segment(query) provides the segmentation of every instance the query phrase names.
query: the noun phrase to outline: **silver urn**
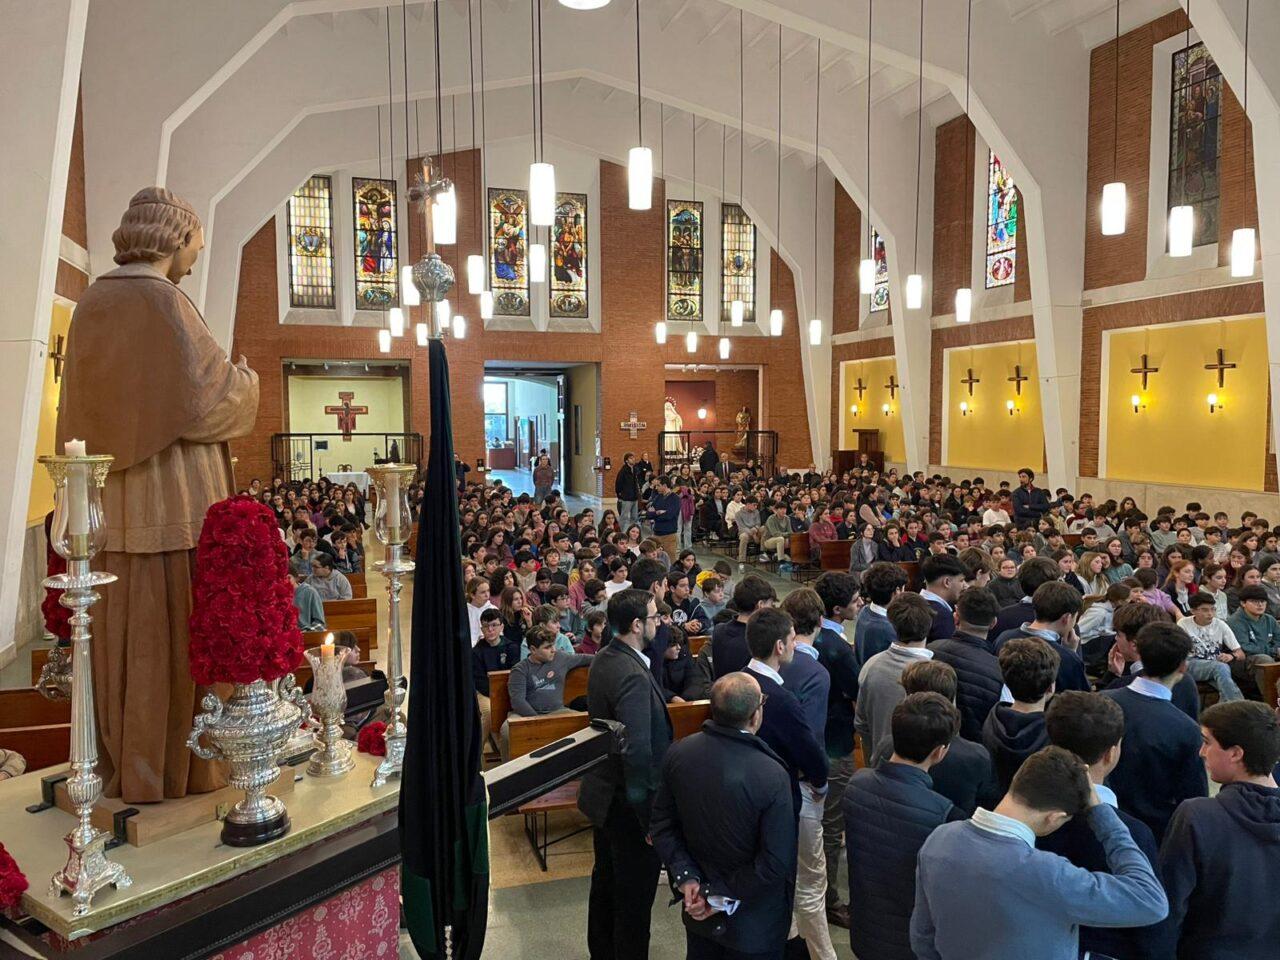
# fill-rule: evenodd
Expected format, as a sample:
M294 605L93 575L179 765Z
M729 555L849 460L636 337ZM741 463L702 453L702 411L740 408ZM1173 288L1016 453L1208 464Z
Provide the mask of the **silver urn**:
M230 767L230 785L245 792L245 797L234 805L223 822L222 841L231 846L252 846L284 836L291 827L284 801L265 792L279 778L278 756L284 745L298 729L302 721L305 699L290 673L279 681L278 689L264 680L234 685L232 694L225 703L211 692L201 701L205 712L195 717L187 744L195 754L206 760L226 760ZM210 746L201 742L203 736Z

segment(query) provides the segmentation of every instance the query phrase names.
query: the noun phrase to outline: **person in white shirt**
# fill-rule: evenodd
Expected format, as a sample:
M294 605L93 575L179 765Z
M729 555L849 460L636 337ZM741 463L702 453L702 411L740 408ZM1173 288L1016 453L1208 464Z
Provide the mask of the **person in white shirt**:
M1196 593L1189 599L1191 615L1180 619L1177 625L1193 639L1193 651L1187 662L1187 671L1196 681L1209 683L1218 691L1220 702L1244 699L1243 695L1232 677L1230 667L1231 661L1244 659L1244 653L1230 627L1215 615L1215 602L1212 594Z
M611 597L615 594L631 587L631 582L628 578L629 567L625 559L621 557L615 557L609 562L610 577L605 583L606 598Z
M311 560L312 574L304 581L314 588L322 600L351 600L353 595L350 583L342 573L335 570L333 558L324 552L316 551Z
M732 499L726 507L724 515L725 523L726 527L733 526L738 512L744 507L743 492L739 490L734 492Z
M992 501L983 514L982 519L983 528L998 525L1008 525L1011 521L1006 498L999 501Z
M465 597L467 601L467 612L469 619L472 646L474 647L481 637L480 616L486 609L496 609L490 601L490 586L487 580L481 577L473 577L465 586Z

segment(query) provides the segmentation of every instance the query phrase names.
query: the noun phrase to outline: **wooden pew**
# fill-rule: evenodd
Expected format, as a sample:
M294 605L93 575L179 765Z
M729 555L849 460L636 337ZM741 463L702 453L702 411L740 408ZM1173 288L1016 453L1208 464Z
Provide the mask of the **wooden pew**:
M492 671L488 674L490 689L490 729L496 739L503 723L511 713L511 704L508 686L510 671ZM589 667L583 666L571 669L565 679L564 701L567 705L579 697L586 695Z
M375 599L324 600L324 610L328 631L366 629L370 630L371 647L377 648L378 629L377 608Z
M510 753L512 758L522 756L585 728L589 719L586 712L574 712L534 717L509 717ZM689 702L669 704L667 708L672 722L674 739L680 739L698 731L705 720L709 718L709 699Z
M698 656L702 649L711 640L710 633L703 635L693 635L687 637L689 647L690 655L694 657Z
M820 543L820 566L823 571L844 572L848 571L851 559L852 539L845 539Z
M1082 543L1082 534L1078 533L1064 533L1064 542L1067 547L1073 549Z
M1263 679L1262 685L1265 689L1261 690L1262 699L1268 706L1275 707L1280 693L1278 686L1280 682L1280 662L1271 664L1260 664L1257 668L1257 672L1261 674Z
M359 651L361 660L369 659L372 646L373 631L368 628L358 628L350 631L355 634L357 647ZM307 648L317 647L324 643L327 636L334 631L328 630L322 631L309 631L303 633L304 643Z
M366 574L362 572L345 574L353 589L353 594L358 585L366 591L356 595L360 598L367 597L367 587Z
M367 587L363 580L359 583L353 581L354 574L347 575L352 591L352 599L366 599L368 596Z
M32 689L0 690L0 747L17 751L26 759L28 772L68 761L70 742L70 701L51 702L45 699Z

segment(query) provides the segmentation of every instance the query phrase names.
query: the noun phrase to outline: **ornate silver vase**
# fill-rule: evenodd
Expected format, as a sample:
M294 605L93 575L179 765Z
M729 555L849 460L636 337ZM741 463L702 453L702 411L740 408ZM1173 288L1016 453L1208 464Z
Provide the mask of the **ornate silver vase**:
M290 673L280 681L278 690L263 680L235 685L231 696L225 703L212 693L206 695L202 703L205 712L196 717L188 739L189 748L203 759L228 761L230 768L230 785L245 791L245 796L227 813L222 830L222 841L231 846L252 846L270 841L286 834L291 826L284 802L265 791L280 775L277 757L285 743L301 725L305 699ZM206 736L210 746L201 743L202 734Z
M307 767L307 774L314 777L332 777L346 775L355 765L351 742L343 738L342 724L347 703L347 695L342 675L343 662L350 648L339 646L332 649L326 658L323 648L314 648L303 651L313 670L313 685L309 700L314 725L318 728L316 735L317 750L311 757Z

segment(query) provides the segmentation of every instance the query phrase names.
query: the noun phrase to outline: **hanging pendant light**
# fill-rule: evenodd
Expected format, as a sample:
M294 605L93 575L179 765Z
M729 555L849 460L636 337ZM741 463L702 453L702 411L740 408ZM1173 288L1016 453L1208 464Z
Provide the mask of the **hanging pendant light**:
M551 226L554 219L555 197L556 191L554 167L550 163L536 162L530 165L529 188L529 201L530 223L536 226Z
M549 226L553 225L556 191L554 166L545 162L542 60L541 0L531 0L531 71L534 100L534 118L533 133L534 157L529 170L529 223L535 226Z
M528 249L528 266L529 280L534 283L546 283L547 271L547 248L545 244L539 243L530 243Z
M606 7L611 0L559 0L559 3L563 6L570 9L584 11L594 10Z
M1169 245L1169 256L1175 258L1184 258L1192 255L1194 244L1194 209L1189 205L1178 205L1170 209L1168 225Z
M819 245L818 241L819 225L819 190L820 168L821 91L822 73L822 41L819 37L816 46L815 108L814 186L813 196L814 208L813 255L814 291L814 316L810 319L808 328L810 345L815 346L820 345L822 341L823 324L817 315L820 280Z
M437 195L432 206L433 241L438 245L452 245L456 243L457 202L455 187L450 183L447 189Z
M730 304L731 324L734 327L743 327L745 312L745 303L740 299L733 299Z
M638 145L630 149L628 160L629 208L635 210L651 210L652 202L653 159L651 150L643 145L643 107L641 77L641 28L639 0L635 0L636 36L637 108Z
M731 340L727 337L721 337L719 341L719 357L723 360L728 360L730 356L731 346Z
M428 346L429 336L429 326L425 323L419 323L415 325L416 342L418 346L423 347Z
M489 279L488 259L489 254L487 224L487 103L485 91L485 76L484 59L485 51L483 2L479 2L480 99L481 115L481 203L477 205L479 233L486 252L481 261L479 291L479 313L482 321L492 320L494 312L494 297L492 291L488 289ZM470 260L468 266L469 288L471 284ZM468 16L469 24L471 15L469 2Z
M399 338L404 335L405 327L405 323L403 310L399 307L392 307L388 313L388 319L389 329L393 337Z
M966 54L965 77L966 81L965 110L966 120L970 116L972 8L973 0L968 0L967 5L966 36ZM955 317L957 323L969 323L971 318L972 298L972 290L967 282L955 293ZM966 197L965 206L966 213L964 239L964 269L966 278L972 274L972 197ZM969 157L968 162L972 165L973 158Z
M860 293L863 295L869 295L873 293L875 284L875 264L873 258L863 258L859 264L859 281Z
M453 318L452 329L453 335L455 339L465 339L467 328L467 322L464 316L458 315Z
M738 207L743 210L743 177L744 173L743 152L745 134L744 77L744 14L740 7L739 12L739 84L740 118L739 141L739 192ZM736 295L730 303L730 318L732 327L742 328L745 317L745 302ZM726 349L722 342L722 356L727 356Z
M451 306L448 299L443 299L435 303L435 316L437 327L440 331L446 329L450 326L451 318Z
M400 296L403 306L419 306L421 301L420 294L412 279L412 265L407 265L401 268Z
M1233 231L1231 250L1231 277L1242 278L1254 276L1257 247L1256 231L1251 227L1241 227ZM1248 94L1250 7L1250 0L1246 0L1244 35L1244 60L1243 111L1247 121L1248 115ZM1245 187L1246 201L1248 197L1248 185L1253 178L1249 170L1249 130L1246 124L1246 166ZM1246 210L1251 208L1246 204Z
M698 345L698 333L694 330L690 330L686 335L685 339L687 352L692 353L696 353Z
M392 339L390 330L383 328L378 331L378 340L380 353L389 353L391 349Z
M865 138L866 146L865 176L866 180L866 207L865 214L867 225L866 239L867 243L866 256L859 262L859 293L864 296L872 296L875 286L874 233L871 221L871 125L872 99L872 53L874 0L868 0L868 40L867 73L866 130Z
M479 311L482 320L489 320L493 319L494 313L494 297L492 291L488 290L483 290L479 296Z
M484 257L478 254L470 254L467 259L467 269L468 293L472 295L479 295L485 289L486 269Z
M1125 183L1114 179L1117 171L1119 97L1120 51L1119 45L1120 33L1120 0L1116 0L1115 17L1114 50L1113 125L1113 134L1112 181L1104 185L1102 194L1101 215L1101 233L1105 236L1115 236L1124 234L1126 230L1127 208L1127 189Z
M777 307L770 310L769 325L769 330L770 336L777 337L782 335L783 330L784 318L783 311Z
M656 341L659 345L663 345L667 343L668 329L665 321L659 321L655 327L655 337Z
M810 345L815 346L821 345L822 341L823 325L820 319L815 317L809 321L809 326L808 328Z
M783 102L783 64L782 45L783 35L781 22L778 26L778 78L777 101L776 138L776 223L775 232L780 246L782 241L781 222L781 180L782 146L781 121ZM784 320L783 310L775 307L770 310L769 321L769 336L777 337L782 335Z
M923 94L923 52L925 17L924 0L920 0L919 8L918 79L917 142L917 160L914 227L913 271L908 276L905 283L905 309L914 310L921 309L923 302L923 277L918 273L919 225L922 157Z

